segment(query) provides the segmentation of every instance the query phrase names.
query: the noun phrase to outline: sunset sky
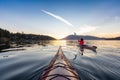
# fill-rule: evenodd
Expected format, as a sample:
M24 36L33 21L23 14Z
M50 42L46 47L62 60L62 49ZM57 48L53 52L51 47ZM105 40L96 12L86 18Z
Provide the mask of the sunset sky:
M76 31L77 35L89 35L101 37L113 37L120 36L120 0L0 0L0 28L6 29L10 31L11 32L22 32L26 33L39 34L52 36L56 38L62 38L70 34L72 34Z

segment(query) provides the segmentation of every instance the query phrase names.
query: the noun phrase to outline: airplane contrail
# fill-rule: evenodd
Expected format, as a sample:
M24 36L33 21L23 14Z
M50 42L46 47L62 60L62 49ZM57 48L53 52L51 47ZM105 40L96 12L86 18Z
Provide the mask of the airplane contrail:
M43 12L57 19L61 21L69 26L73 26L73 24L72 24L68 21L61 17L50 12L44 10L40 10Z

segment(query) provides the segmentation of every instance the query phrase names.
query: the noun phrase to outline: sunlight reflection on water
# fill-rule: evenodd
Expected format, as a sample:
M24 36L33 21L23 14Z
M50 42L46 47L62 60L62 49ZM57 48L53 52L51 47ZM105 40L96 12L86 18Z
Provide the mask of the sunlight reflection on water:
M59 47L60 46L62 46L63 51L66 56L70 61L73 66L77 71L82 80L119 80L120 78L120 41L116 41L96 40L86 40L85 42L90 45L94 45L98 47L97 49L97 53L95 53L89 50L85 50L83 56L81 55L79 50L76 46L76 41L68 41L62 40L59 40L55 41L51 41L43 42L42 45L34 45L31 47L23 47L27 50L21 51L15 51L0 53L0 76L0 80L38 80L38 79L45 68L50 62L54 56L56 54ZM75 60L73 60L76 54L77 56Z

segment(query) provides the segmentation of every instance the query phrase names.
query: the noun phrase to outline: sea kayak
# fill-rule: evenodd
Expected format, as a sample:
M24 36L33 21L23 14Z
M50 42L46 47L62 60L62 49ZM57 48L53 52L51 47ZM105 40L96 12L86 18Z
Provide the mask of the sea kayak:
M59 47L58 51L54 58L53 58L48 66L44 71L41 77L40 76L40 80L80 80L80 78L78 74L77 73L68 60L65 55L64 55L61 47Z
M77 45L80 49L82 51L84 51L84 49L88 49L93 51L96 52L97 46L84 45L83 46Z

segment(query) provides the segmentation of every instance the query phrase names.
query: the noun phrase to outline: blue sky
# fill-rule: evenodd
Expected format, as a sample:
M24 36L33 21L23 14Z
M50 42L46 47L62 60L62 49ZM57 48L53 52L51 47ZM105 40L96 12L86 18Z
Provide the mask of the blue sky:
M43 34L52 36L56 38L61 38L74 33L72 32L76 32L79 35L91 35L101 37L115 37L120 35L120 0L0 0L0 28L3 28L8 30L12 32L20 32L38 34Z

